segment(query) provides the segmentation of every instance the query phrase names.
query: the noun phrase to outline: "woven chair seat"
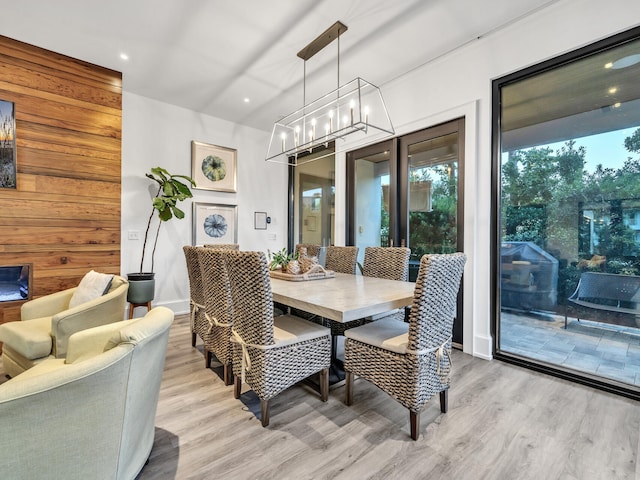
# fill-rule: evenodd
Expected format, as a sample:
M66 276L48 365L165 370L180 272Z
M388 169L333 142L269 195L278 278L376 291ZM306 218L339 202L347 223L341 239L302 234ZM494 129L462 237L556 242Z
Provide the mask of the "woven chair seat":
M368 323L359 328L353 328L345 331L345 337L370 345L404 355L407 351L409 326L406 322L392 318L379 319L374 323Z
M321 326L292 315L282 315L274 318L274 341L276 346L283 346L316 339L327 335L327 330Z

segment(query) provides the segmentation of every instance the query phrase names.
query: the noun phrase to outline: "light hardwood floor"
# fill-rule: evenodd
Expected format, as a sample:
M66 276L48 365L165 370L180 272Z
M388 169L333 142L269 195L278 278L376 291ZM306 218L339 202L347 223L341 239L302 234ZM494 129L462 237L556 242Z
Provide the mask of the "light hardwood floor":
M293 387L272 400L270 427L262 428L259 419L259 399L245 388L241 400L234 400L231 386L223 386L221 368L205 369L200 341L197 348L191 348L188 316L177 316L172 328L156 421L156 439L149 461L140 474L139 479L417 479L577 479L639 479L640 403L501 362L480 360L457 351L453 354L454 367L448 414L440 414L438 398L434 398L422 413L419 439L415 442L409 438L408 412L388 396L363 380L356 380L354 406L343 405L344 386L332 389L328 403L322 403L316 393L307 386Z

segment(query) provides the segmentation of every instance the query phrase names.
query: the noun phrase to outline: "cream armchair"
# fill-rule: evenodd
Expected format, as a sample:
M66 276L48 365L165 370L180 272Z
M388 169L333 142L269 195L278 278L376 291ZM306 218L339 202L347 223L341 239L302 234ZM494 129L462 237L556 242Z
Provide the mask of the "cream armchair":
M65 358L67 351L67 343L72 334L85 329L123 320L129 281L121 277L114 275L107 293L91 301L69 308L69 304L77 288L73 288L35 299L23 304L21 310L21 321L9 322L0 325L0 340L3 344L2 354L4 370L7 375L14 377L48 358Z
M2 478L13 479L59 478L64 479L133 479L143 468L153 446L155 431L155 417L170 328L174 316L172 310L158 306L141 318L114 323L78 332L69 338L67 359L48 359L0 386L0 461Z

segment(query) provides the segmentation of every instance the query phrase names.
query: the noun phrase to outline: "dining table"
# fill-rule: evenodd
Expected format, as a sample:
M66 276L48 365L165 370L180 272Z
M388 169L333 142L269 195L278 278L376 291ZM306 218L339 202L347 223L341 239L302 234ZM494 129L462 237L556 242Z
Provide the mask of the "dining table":
M292 281L271 277L271 288L274 301L325 318L341 322L346 322L383 313L410 305L413 299L415 283L342 273L337 273L332 277L303 281Z
M272 295L275 302L324 318L340 322L347 322L381 314L411 305L414 294L415 283L364 276L340 273L336 272L334 276L304 281L293 281L272 277L271 282ZM339 386L344 381L344 373L342 361L337 354L337 338L332 338L332 363L330 371L330 385Z

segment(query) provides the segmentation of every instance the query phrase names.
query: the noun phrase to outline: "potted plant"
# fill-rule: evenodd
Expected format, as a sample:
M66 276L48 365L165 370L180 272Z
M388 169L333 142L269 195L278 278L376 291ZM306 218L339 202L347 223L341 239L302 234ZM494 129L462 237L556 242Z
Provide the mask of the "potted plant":
M282 273L287 273L292 262L297 262L298 258L298 253L288 253L285 247L279 251L272 254L268 249L269 266L270 270L274 270L281 267ZM299 272L299 267L297 269Z
M193 196L188 184L195 188L196 184L192 178L184 175L172 175L166 169L159 167L151 168L151 172L144 175L158 184L158 190L152 201L152 209L148 221L145 233L139 272L127 274L130 282L127 300L133 304L145 304L153 300L155 287L154 258L161 224L173 218L182 219L186 215L181 209L177 207L177 203ZM144 263L150 236L151 223L156 212L160 221L156 230L151 253L151 271L144 272Z

